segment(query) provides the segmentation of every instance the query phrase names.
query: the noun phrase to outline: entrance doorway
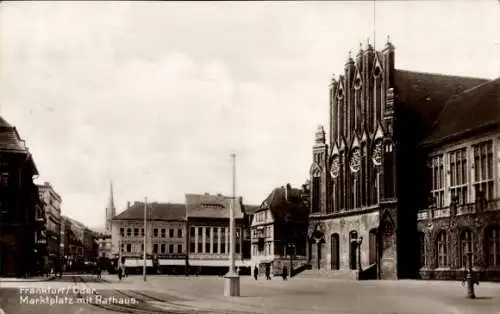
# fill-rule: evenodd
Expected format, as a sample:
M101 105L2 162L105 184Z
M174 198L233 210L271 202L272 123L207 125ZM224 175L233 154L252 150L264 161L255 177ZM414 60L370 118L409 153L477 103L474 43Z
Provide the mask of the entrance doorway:
M331 235L331 270L338 270L339 268L339 234L336 233Z
M349 252L350 260L350 269L355 270L357 266L357 245L358 233L355 231L351 231L349 235L349 242L350 248Z

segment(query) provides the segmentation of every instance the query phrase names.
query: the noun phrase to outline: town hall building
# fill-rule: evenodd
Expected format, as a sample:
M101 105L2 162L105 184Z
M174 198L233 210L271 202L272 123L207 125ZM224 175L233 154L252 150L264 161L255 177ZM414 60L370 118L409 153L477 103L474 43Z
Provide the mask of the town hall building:
M308 241L308 258L313 269L330 272L351 272L359 278L397 279L402 278L433 278L438 266L453 270L462 267L461 263L449 261L461 259L461 255L450 248L448 234L443 235L440 248L434 249L442 222L437 223L418 213L428 208L431 191L435 197L439 208L450 207L449 202L458 195L460 204L474 202L479 192L463 191L459 189L473 174L463 173L445 185L441 180L449 177L450 166L441 167L443 160L449 160L454 165L465 165L464 158L469 158L468 168L478 155L480 160L490 152L492 166L487 178L482 176L475 179L483 182L490 177L492 187L486 185L490 207L495 206L493 200L500 196L498 177L499 169L498 152L500 148L498 83L493 87L478 88L473 96L461 96L471 89L491 83L484 79L415 72L395 68L395 48L388 40L382 51L377 51L369 44L358 52L354 59L349 55L342 75L332 80L330 87L329 126L326 132L321 125L316 132L312 163L310 167L311 193ZM452 144L464 140L463 136L450 137L468 129L481 126L483 122L489 122L488 144L483 148L476 149L469 145L464 155L445 155L458 147ZM480 97L489 100L489 118L496 121L482 121L478 116L471 125L453 119L466 119L474 115L473 104ZM465 243L473 242L479 255L483 252L483 236L472 239L472 233L468 233ZM435 226L434 231L423 231L417 216ZM435 168L444 171L432 186L430 173ZM499 242L496 238L496 251L488 254L488 259L496 263ZM490 238L498 237L498 228L485 229ZM466 115L453 113L454 108L469 108ZM450 105L458 98L466 98L457 106ZM466 224L475 219L462 219L459 223ZM460 237L459 233L454 233L452 237ZM446 124L453 126L447 130ZM427 162L432 155L432 163ZM488 107L482 106L484 112Z

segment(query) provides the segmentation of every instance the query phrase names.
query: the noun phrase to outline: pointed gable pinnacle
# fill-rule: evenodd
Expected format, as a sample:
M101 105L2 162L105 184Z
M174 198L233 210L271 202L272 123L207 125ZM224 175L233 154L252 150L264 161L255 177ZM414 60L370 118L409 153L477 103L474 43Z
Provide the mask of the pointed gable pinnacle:
M384 131L380 123L381 122L377 122L377 128L374 135L374 140L383 139L384 137Z
M354 79L354 88L356 89L360 89L363 83L362 80L361 75L359 70L360 69L356 67Z
M331 156L334 157L332 156L338 155L339 151L339 150L338 146L336 142L334 142L332 146L330 156Z
M366 142L368 139L368 134L365 128L363 128L361 140L361 142Z
M352 143L351 148L351 149L355 148L359 148L360 144L359 142L359 138L356 131L355 131L353 135Z

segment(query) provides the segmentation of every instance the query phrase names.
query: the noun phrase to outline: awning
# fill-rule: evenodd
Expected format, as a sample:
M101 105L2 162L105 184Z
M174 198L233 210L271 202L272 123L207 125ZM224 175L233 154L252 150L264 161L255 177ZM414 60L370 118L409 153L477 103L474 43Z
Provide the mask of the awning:
M159 259L159 265L162 266L185 266L186 264L186 263L185 259Z
M139 259L126 259L124 265L126 267L139 267L144 265L144 264L143 260ZM152 267L153 265L153 263L151 259L147 259L146 262L146 266L148 267Z
M215 267L229 267L229 260L202 260L190 259L189 262L189 266L196 266ZM251 261L249 260L236 260L235 262L235 266L238 267L250 267L251 265Z

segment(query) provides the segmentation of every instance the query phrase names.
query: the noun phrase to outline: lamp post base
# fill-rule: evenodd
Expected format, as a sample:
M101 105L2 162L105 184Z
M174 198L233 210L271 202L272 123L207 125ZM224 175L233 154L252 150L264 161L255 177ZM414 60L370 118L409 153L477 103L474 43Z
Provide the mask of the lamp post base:
M240 296L240 278L238 274L234 272L228 272L224 277L225 282L224 285L224 296L229 297L235 297Z

